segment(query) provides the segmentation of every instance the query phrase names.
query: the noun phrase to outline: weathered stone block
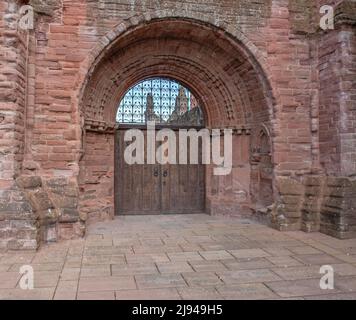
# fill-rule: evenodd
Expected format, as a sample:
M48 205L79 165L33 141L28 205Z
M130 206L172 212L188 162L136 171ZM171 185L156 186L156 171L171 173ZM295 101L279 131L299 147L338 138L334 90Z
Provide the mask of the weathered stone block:
M33 207L36 211L43 211L51 209L54 209L54 206L52 202L48 196L48 193L43 191L37 191L33 192L30 192L29 194L29 198Z
M34 176L24 176L17 178L16 181L19 187L23 189L34 189L42 187L42 181L40 177Z
M285 195L294 196L298 196L302 195L304 191L304 187L302 183L293 179L289 178L278 178L277 182L280 193L280 194Z
M59 239L64 240L68 240L83 237L85 234L85 224L84 224L80 222L75 222L77 223L62 223L58 224L58 235Z
M26 202L8 202L0 201L0 213L5 214L24 215L29 212L32 212L32 208L30 204Z
M47 15L48 16L52 16L54 15L56 10L60 9L62 6L62 1L60 0L30 0L29 4L34 7L34 10L39 14Z

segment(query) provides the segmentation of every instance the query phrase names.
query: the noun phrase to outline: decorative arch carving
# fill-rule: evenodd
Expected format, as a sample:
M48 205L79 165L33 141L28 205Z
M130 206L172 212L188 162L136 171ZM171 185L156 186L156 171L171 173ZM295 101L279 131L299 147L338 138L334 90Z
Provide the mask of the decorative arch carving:
M219 108L225 108L225 118L230 126L243 118L254 114L250 111L251 105L259 103L250 99L251 95L246 92L252 88L246 88L246 84L251 86L253 81L247 81L242 75L249 72L254 73L254 83L263 93L255 96L264 96L265 110L269 121L273 115L274 96L268 80L268 67L264 57L253 43L238 29L234 30L229 26L216 21L212 21L211 17L202 15L195 17L193 13L182 10L175 12L162 10L141 15L136 15L122 22L104 36L101 39L82 66L82 72L79 80L82 85L80 100L82 115L87 119L93 120L93 114L97 121L110 122L109 117L114 115L116 110L106 111L108 104L115 105L126 90L118 90L123 81L122 76L125 75L125 81L130 81L130 86L147 76L162 76L154 71L146 75L142 72L141 79L127 73L132 64L127 66L121 61L117 64L119 68L116 73L112 71L114 66L110 60L113 53L121 54L119 44L126 38L134 39L134 35L144 28L165 22L187 24L196 29L207 30L216 38L216 43L224 42L236 51L235 58L224 66L225 77L216 78L214 73L206 73L208 64L198 64L185 58L186 68L194 71L190 73L202 74L200 82L209 81L216 84L215 91L220 91L220 96L231 97L225 101L219 101ZM104 83L98 79L100 68L111 81ZM194 91L194 85L199 79L191 79L186 85ZM209 96L200 88L196 88L200 96ZM181 81L188 77L186 69L181 76ZM234 92L230 87L226 87L227 83L239 89ZM169 75L173 77L180 72L175 70ZM236 106L244 110L236 113ZM179 67L178 57L173 57ZM236 78L232 79L231 74L236 74ZM142 66L147 71L150 66ZM101 94L98 102L98 90ZM250 120L245 119L245 126ZM107 61L107 65L103 65L103 61ZM205 110L207 114L212 112ZM217 109L214 113L220 112Z

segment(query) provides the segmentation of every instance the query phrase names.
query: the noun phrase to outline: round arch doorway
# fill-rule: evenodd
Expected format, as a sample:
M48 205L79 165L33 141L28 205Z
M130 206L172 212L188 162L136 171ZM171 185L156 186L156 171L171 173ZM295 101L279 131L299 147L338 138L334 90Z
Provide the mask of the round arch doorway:
M200 100L188 89L179 82L169 78L154 77L146 79L136 84L127 91L119 105L116 118L117 126L115 137L115 215L144 215L205 213L205 166L202 162L202 139L195 140L197 145L191 147L198 151L197 163L190 163L191 138L185 140L187 159L186 163L181 164L178 160L181 155L180 144L180 132L198 132L205 127L205 119ZM168 142L168 137L173 145L169 148L163 148ZM159 161L159 151L163 152L164 161ZM133 157L134 159L127 161L127 157ZM142 141L138 144L138 136ZM168 161L173 158L174 163Z
M83 132L83 156L80 164L81 210L88 215L88 219L95 221L114 217L117 210L117 198L115 194L115 184L122 185L115 178L115 148L116 124L115 119L120 101L130 89L141 81L153 76L176 79L199 98L204 112L206 128L233 129L233 155L232 174L220 177L212 175L212 166L206 166L205 175L205 210L207 214L241 216L270 206L275 198L275 182L273 161L274 149L272 141L274 129L272 121L274 100L267 74L257 59L244 43L234 38L223 30L197 20L187 19L167 18L150 20L119 32L118 37L113 37L92 63L81 94L82 118L85 128Z

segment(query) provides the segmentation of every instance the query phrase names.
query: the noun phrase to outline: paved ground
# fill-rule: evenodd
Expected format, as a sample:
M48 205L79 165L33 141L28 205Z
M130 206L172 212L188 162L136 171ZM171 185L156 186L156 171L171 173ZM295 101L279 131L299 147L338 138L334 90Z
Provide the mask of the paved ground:
M99 223L91 226L85 240L70 241L43 247L38 253L0 253L0 299L356 299L356 240L341 241L321 234L306 234L301 232L281 233L252 222L222 218L214 218L204 215L187 215L189 216L122 217L113 222ZM35 290L25 291L19 288L19 268L24 265L32 265L35 271ZM335 270L335 290L320 290L320 272L321 265L332 265Z

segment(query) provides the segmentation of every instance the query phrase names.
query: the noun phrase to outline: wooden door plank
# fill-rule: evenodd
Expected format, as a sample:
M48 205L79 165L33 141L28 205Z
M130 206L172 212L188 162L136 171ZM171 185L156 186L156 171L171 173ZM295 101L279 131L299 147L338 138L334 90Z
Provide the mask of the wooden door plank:
M118 130L116 137L116 162L115 183L116 213L122 215L139 215L162 214L170 214L203 213L205 210L205 166L200 163L199 165L173 165L169 164L161 166L159 165L127 165L124 159L124 151L126 147L124 140L125 130ZM179 153L179 143L177 143L177 150ZM145 154L145 160L147 160L147 154Z

